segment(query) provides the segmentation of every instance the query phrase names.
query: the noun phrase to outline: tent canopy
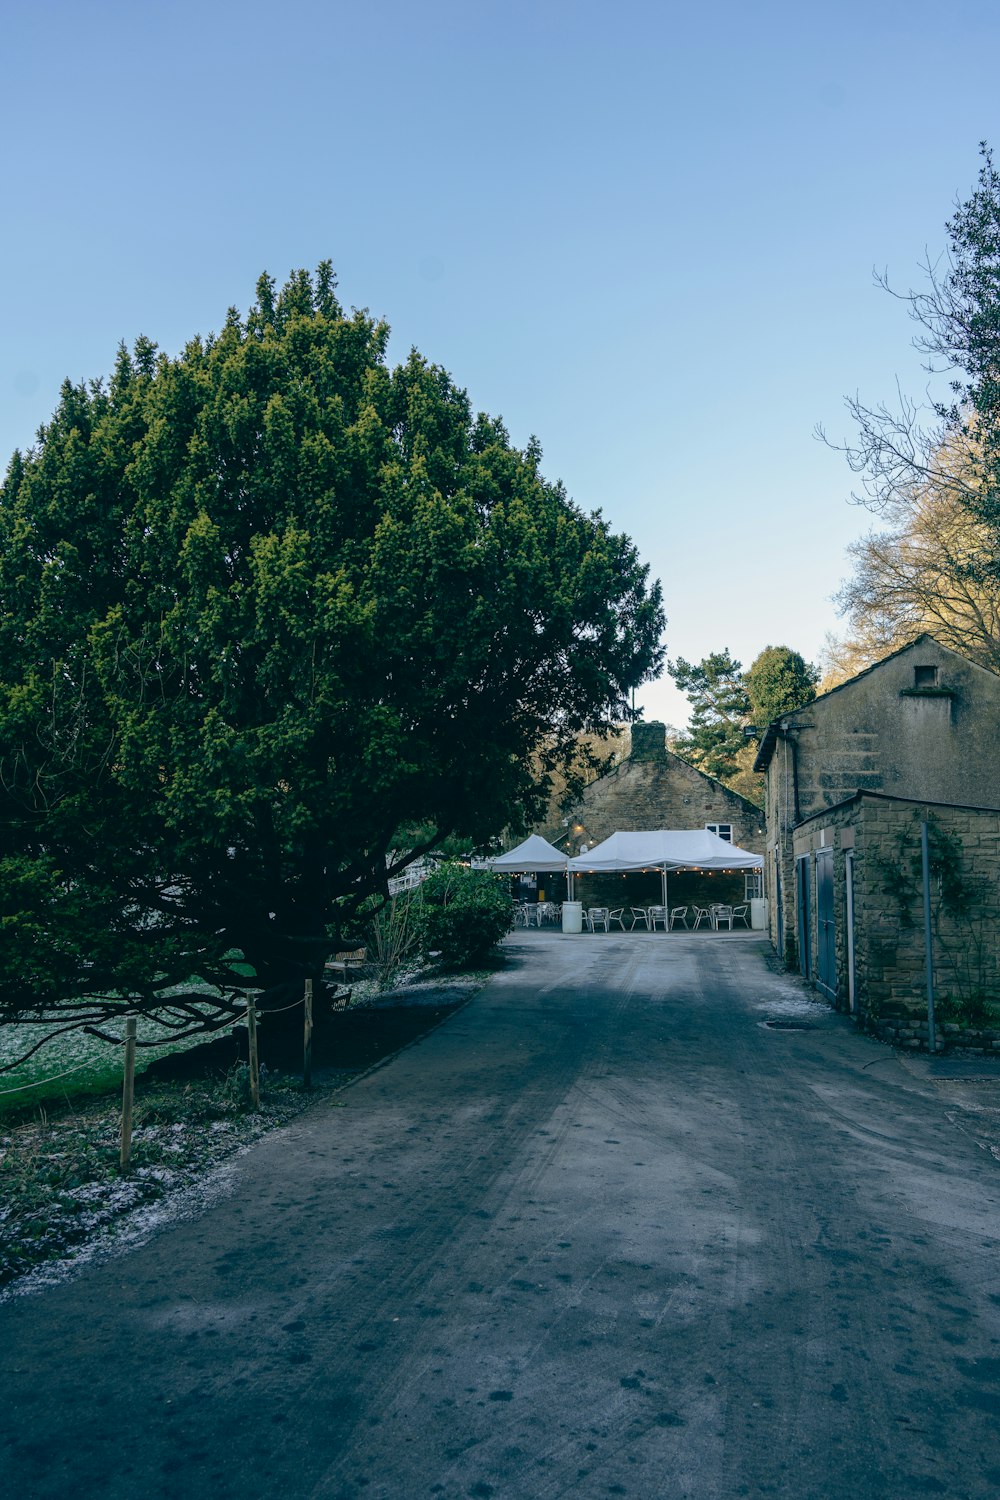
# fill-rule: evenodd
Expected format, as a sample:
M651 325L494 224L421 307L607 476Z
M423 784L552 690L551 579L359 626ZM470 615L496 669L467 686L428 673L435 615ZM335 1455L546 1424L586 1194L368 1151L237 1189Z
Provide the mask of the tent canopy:
M568 856L540 836L533 834L511 851L485 862L487 868L499 873L538 872L567 872Z
M620 872L644 869L743 870L762 868L763 858L728 842L707 830L662 830L638 832L616 832L587 852L569 861L569 870L576 873L593 872Z

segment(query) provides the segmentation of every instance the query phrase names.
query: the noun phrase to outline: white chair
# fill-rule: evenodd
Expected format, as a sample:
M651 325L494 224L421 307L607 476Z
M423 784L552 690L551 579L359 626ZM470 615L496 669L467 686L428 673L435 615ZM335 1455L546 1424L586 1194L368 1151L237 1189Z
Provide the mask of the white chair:
M737 921L742 921L746 928L750 929L749 912L749 904L742 904L732 908L732 921L734 926Z
M668 911L666 907L661 905L652 905L649 909L649 918L650 930L655 931L657 922L661 923L664 931L668 931Z
M589 908L588 914L590 930L595 933L600 926L605 932L609 932L609 908Z
M714 926L712 919L712 912L710 908L703 908L696 905L693 908L695 920L693 926L694 930L698 930L703 921L710 926Z
M672 930L679 922L686 931L688 927L687 918L688 906L682 906L671 909L669 919L669 926Z
M647 931L650 930L649 914L646 908L632 906L630 909L631 917L631 930L634 930L636 926L640 923L644 926Z
M724 923L731 932L733 923L733 908L728 905L719 904L712 908L712 925L717 932Z
M623 933L625 931L624 918L624 908L619 908L609 911L608 916L609 925L616 922Z

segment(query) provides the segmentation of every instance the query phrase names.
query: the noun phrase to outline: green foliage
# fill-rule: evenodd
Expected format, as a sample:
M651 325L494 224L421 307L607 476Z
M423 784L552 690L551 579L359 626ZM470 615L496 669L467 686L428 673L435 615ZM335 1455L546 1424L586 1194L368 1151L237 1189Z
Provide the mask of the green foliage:
M745 678L751 722L761 730L769 724L814 699L819 675L815 667L805 661L799 653L786 646L768 646L761 652L750 666Z
M668 670L680 690L687 695L693 706L688 731L673 744L673 751L716 779L725 780L736 772L738 754L744 743L743 728L749 713L749 700L740 662L734 659L728 649L712 653L695 665L680 658L668 665Z
M459 864L445 864L431 874L420 886L421 905L420 916L422 950L428 955L436 953L448 968L465 968L483 963L511 927L512 906L507 879L482 871L475 871Z
M662 602L630 540L579 509L540 473L538 443L517 450L499 419L473 414L466 393L416 351L396 370L385 366L387 325L340 307L328 264L314 278L298 271L280 291L264 276L246 319L231 309L221 330L168 358L146 339L120 351L109 383L64 384L56 411L28 454L14 454L0 493L0 813L5 831L0 897L0 1017L56 1015L94 1020L117 1010L163 1013L165 988L192 977L234 991L251 983L224 959L238 948L269 995L298 994L370 893L383 891L401 824L427 830L397 857L397 867L451 835L477 845L541 813L550 772L571 757L578 736L627 718L631 690L659 669Z

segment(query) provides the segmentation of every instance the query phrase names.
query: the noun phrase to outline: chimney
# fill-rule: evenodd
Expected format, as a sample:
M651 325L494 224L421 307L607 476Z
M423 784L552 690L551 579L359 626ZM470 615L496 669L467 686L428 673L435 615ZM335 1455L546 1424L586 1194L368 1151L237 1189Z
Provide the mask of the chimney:
M635 722L631 727L631 743L630 760L637 762L645 762L666 763L666 727L664 722Z

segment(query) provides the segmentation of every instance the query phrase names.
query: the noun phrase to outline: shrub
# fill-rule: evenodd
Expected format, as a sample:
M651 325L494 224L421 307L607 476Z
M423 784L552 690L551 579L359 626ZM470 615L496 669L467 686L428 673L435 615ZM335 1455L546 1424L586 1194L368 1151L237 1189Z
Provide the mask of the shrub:
M419 915L420 905L415 891L404 891L376 910L372 911L366 927L368 965L373 972L378 990L385 991L394 987L412 960L421 938Z
M423 954L437 954L446 966L455 968L471 966L486 959L510 928L512 916L512 904L506 879L450 862L439 867L421 885L420 935Z

